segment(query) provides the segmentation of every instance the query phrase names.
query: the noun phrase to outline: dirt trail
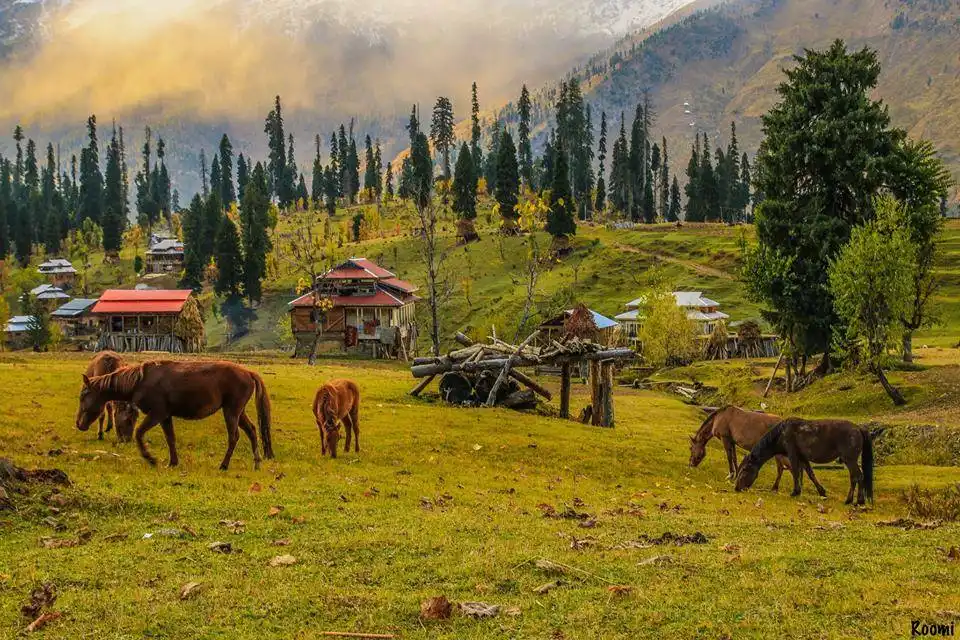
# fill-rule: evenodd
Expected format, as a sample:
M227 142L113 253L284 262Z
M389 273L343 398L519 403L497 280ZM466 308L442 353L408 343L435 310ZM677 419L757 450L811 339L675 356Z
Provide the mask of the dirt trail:
M617 243L613 246L619 250L626 252L650 256L669 263L677 264L693 271L701 275L709 276L731 281L738 280L736 276L727 272L692 261L682 259L670 256L657 252L643 250L632 246Z

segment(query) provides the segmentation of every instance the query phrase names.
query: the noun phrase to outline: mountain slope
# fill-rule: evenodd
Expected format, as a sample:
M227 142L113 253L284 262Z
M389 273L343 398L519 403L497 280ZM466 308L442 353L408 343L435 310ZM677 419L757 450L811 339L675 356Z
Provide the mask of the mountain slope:
M667 136L675 171L685 167L695 132L704 132L726 143L730 121L736 121L741 148L754 153L762 137L760 117L777 102L776 86L785 79L782 72L804 48L822 48L841 37L852 48L868 46L877 50L884 69L876 95L888 104L895 125L906 128L912 137L932 139L955 175L960 179L960 111L954 107L960 97L960 69L956 52L960 49L960 4L952 0L913 0L904 3L885 0L740 0L698 12L652 34L626 39L577 71L595 115L606 110L614 130L623 111L629 119L644 91L649 91L658 116L655 129ZM549 114L556 88L550 87L538 93L542 114ZM539 122L541 133L547 129L548 117Z

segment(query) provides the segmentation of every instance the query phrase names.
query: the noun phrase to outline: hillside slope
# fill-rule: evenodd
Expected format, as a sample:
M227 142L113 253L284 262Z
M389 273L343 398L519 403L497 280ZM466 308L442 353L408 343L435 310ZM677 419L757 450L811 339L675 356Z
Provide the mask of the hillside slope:
M654 33L639 34L598 55L576 72L596 116L605 110L615 131L621 111L629 117L647 90L658 114L655 130L667 137L676 169L684 168L695 133L702 132L726 142L731 120L737 124L741 147L754 154L762 137L760 117L777 102L776 86L783 80L782 69L806 48L822 48L841 37L852 48L867 46L877 50L884 69L876 95L888 104L893 121L914 137L932 139L955 175L960 178L960 111L953 107L960 98L960 69L956 53L960 48L960 3L950 0L912 0L903 3L886 0L738 0L695 12ZM544 135L557 89L552 86L537 93L540 135ZM510 120L513 108L508 106L503 113Z

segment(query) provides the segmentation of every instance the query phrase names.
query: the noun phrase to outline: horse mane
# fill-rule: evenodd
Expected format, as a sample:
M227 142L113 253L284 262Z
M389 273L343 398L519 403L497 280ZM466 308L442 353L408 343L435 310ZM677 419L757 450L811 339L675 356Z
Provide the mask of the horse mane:
M712 430L714 421L718 414L726 409L726 406L711 413L703 422L693 437L694 441L699 442L706 442L712 435Z
M144 369L149 363L145 363L138 365L131 365L118 369L114 372L99 376L90 379L89 384L91 388L99 392L106 392L126 394L132 393L135 388L139 385L143 378L144 373Z
M749 455L766 460L776 454L775 448L787 425L787 419L777 424L764 434L751 451Z

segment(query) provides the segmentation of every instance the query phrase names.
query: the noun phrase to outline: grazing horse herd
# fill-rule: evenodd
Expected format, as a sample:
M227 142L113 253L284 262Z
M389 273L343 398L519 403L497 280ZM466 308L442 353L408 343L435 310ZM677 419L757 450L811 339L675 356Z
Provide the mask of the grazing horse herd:
M99 440L115 426L119 442L135 441L142 457L154 466L157 461L147 449L143 437L152 428L160 424L168 446L170 467L178 465L173 419L201 420L222 411L227 427L228 447L219 469L227 470L241 431L250 439L255 469L259 467L262 458L274 458L271 436L271 403L262 378L257 373L232 362L151 361L127 366L118 354L103 351L93 359L84 374L76 422L79 431L86 431L99 419ZM708 442L715 437L722 443L727 455L729 474L738 492L753 486L762 465L775 457L778 473L772 490L777 491L784 468L792 472L794 486L791 496L800 495L804 471L823 497L827 494L814 475L811 464L839 460L849 468L850 488L845 503L852 504L856 492L858 506L873 500L873 452L870 432L848 421L784 419L771 414L752 412L729 406L713 412L690 439L690 466L697 466L704 459ZM359 453L359 417L360 395L357 385L350 380L334 380L319 387L312 408L321 439L321 453L336 458L341 424L345 427L345 453L354 442L354 451ZM255 396L260 434L246 412L246 404ZM750 452L737 464L737 445ZM140 412L144 414L139 425L133 428Z

